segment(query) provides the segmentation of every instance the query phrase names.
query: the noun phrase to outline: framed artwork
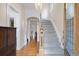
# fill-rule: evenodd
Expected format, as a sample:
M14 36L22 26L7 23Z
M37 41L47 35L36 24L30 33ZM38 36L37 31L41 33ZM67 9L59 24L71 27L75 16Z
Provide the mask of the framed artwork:
M14 18L10 18L10 27L14 27Z

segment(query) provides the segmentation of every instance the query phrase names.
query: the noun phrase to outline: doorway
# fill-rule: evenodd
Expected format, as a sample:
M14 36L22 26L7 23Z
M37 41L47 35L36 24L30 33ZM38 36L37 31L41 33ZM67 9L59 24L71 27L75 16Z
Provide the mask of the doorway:
M36 17L29 17L27 20L27 38L28 40L26 41L30 42L31 40L35 40L37 43L37 28L38 18Z

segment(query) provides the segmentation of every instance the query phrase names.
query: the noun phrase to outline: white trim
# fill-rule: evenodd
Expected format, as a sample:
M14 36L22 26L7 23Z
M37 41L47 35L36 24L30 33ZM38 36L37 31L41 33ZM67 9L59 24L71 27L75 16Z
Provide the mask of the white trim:
M19 47L17 48L15 49L17 50L21 50L21 48Z
M59 39L58 42L59 40L60 46L60 47L64 49L64 47L62 41L62 37L59 33L54 21L53 20L51 21L53 26L54 26L56 33Z
M27 44L27 37L25 33L24 42L25 47Z
M19 43L19 46L16 47L16 50L21 50L22 47L21 47Z

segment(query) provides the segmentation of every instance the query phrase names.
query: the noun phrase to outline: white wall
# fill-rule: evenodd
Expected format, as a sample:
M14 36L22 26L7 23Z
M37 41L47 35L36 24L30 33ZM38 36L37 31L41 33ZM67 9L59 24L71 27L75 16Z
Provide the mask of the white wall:
M64 39L62 39L63 35L63 27L64 15L64 4L62 3L56 3L58 4L53 4L53 8L50 19L51 19L51 21L53 24L57 33L59 40L60 43L62 48L64 47L62 46L63 44Z
M35 17L39 18L40 14L40 13L35 7L34 3L28 3L30 4L25 4L25 11L26 9L25 13L28 19L30 17Z
M0 26L7 26L7 19L6 21L7 15L6 17L7 13L6 15L7 9L6 11L7 7L6 9L6 4L2 3L0 3Z
M20 35L21 41L20 39L21 43L20 41L20 46L23 46L20 48L23 48L26 43L26 31L27 25L26 27L27 23L26 25L27 21L25 18L26 17L25 14L25 9L22 5L21 14L21 22L20 27L21 25Z

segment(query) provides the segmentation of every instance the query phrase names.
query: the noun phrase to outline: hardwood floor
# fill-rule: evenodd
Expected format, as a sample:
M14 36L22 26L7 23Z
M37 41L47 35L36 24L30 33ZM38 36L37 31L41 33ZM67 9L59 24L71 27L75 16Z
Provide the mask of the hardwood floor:
M39 52L39 43L35 42L35 40L32 40L28 45L28 46L23 48L22 50L16 51L16 56L36 56Z

